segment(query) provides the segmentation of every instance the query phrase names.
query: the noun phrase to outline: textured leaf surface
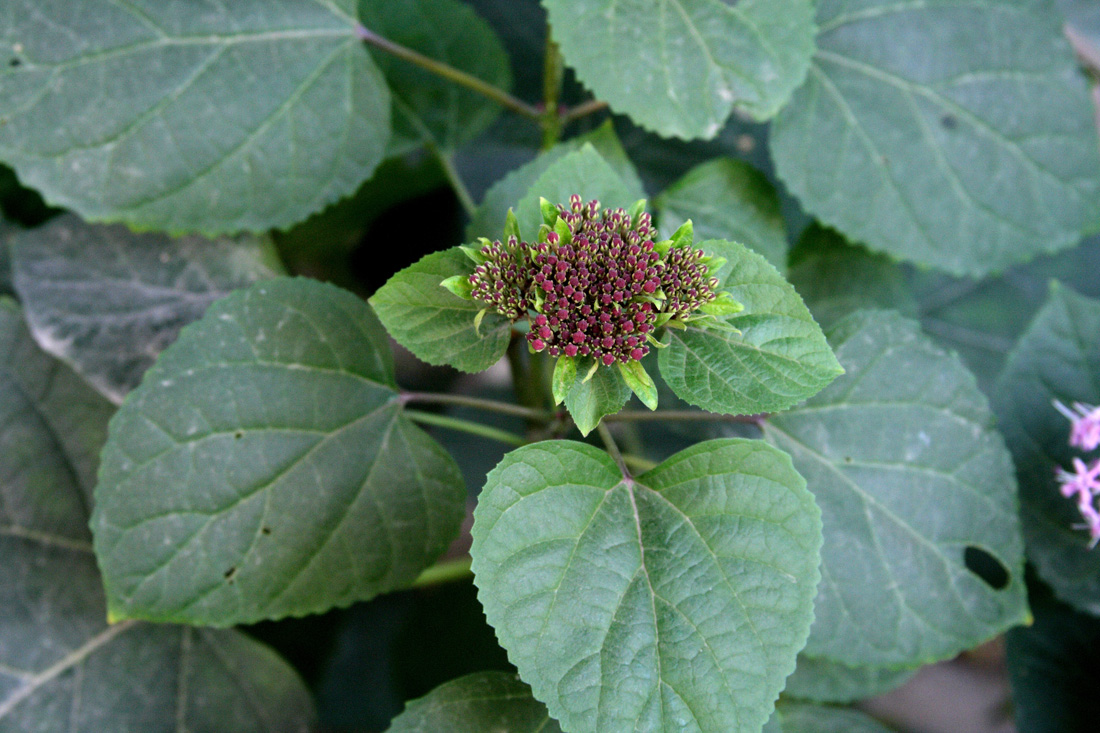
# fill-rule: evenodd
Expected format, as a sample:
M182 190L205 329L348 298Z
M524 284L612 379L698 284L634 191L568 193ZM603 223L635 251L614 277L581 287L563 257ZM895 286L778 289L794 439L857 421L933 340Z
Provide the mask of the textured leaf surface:
M585 202L597 198L604 208L627 208L636 201L630 188L610 165L601 156L591 144L584 144L580 150L569 153L549 166L530 187L527 194L518 202L515 211L523 237L533 241L543 221L539 203L542 197L554 204L568 204L570 195L579 194Z
M666 136L686 138L713 138L734 107L758 119L768 119L786 102L805 75L813 48L813 4L808 0L744 0L734 3L712 0L542 0L567 63L575 69L580 80L611 107L646 128Z
M750 731L762 727L801 647L812 615L811 599L818 580L819 515L812 498L786 456L759 441L725 440L701 443L678 454L642 476L626 480L606 453L580 442L543 442L512 451L490 475L474 515L473 569L486 615L521 674L567 731Z
M127 731L230 730L245 733L307 733L314 719L309 693L289 666L269 650L237 632L199 630L125 622L108 627L103 593L86 523L97 453L105 437L112 406L61 363L38 350L10 301L0 305L0 467L0 609L0 731Z
M791 454L797 469L806 477L822 509L825 532L821 584L815 606L816 621L805 653L854 666L910 666L949 657L1026 619L1022 548L1011 459L994 425L986 400L961 362L921 334L917 323L888 312L862 311L840 322L829 334L846 374L803 405L764 422L766 440ZM989 554L1007 573L1006 585L998 591L968 568L964 557L969 546Z
M824 659L809 657L799 654L795 671L788 679L783 694L787 697L826 703L846 703L886 693L905 683L916 673L916 669L901 668L893 669L870 667L852 667Z
M354 191L379 163L390 133L390 96L382 75L356 37L354 0L241 0L204 6L202 13L186 0L140 0L123 4L104 0L53 0L9 3L0 12L0 41L19 60L0 69L0 158L15 168L24 184L39 190L49 202L72 209L88 220L119 220L138 227L213 233L289 226Z
M279 274L281 267L270 244L252 238L207 240L197 237L174 239L159 234L135 234L123 226L92 226L69 214L38 228L23 231L12 240L15 283L34 337L43 349L66 362L116 404L134 387L162 349L174 340L183 326L199 318L211 303L234 289Z
M431 254L393 276L369 301L392 337L420 359L434 365L447 364L466 372L477 372L487 369L504 356L510 339L511 321L497 314L488 312L483 318L479 328L475 329L475 317L485 304L460 298L440 285L443 280L456 275L473 273L473 264L458 247Z
M746 308L725 321L743 333L689 328L685 331L668 331L670 347L659 351L659 365L662 376L679 398L709 411L733 414L751 414L785 409L822 389L842 372L823 334L794 288L761 256L735 243L714 240L695 244L708 253L724 257L730 261L718 274L722 288Z
M1093 652L1100 644L1100 619L1073 610L1049 597L1049 590L1033 593L1031 598L1036 620L1032 625L1011 630L1006 636L1007 662L1017 729L1025 733L1057 733L1092 730L1100 713L1100 701L1095 694L1100 678L1100 661Z
M1061 30L1061 21L1049 0L938 0L898 3L887 0L823 0L818 3L818 48L806 82L776 120L770 143L780 176L809 212L871 248L957 274L983 275L1035 256L1072 246L1097 220L1100 165L1095 126L1085 87ZM991 43L990 38L1011 39L1011 43Z
M468 6L455 0L365 0L359 3L359 17L364 26L375 33L505 90L511 88L511 76L506 53L494 30ZM501 111L500 106L486 97L379 50L371 49L372 56L385 75L393 98L393 135L388 154L401 154L428 141L442 150L453 150L470 141L487 128Z
M697 166L658 196L655 202L661 234L668 238L685 220L692 220L696 240L716 239L737 241L764 257L782 272L787 267L787 243L785 227L780 211L779 200L774 188L761 173L742 161L722 158Z
M890 729L879 723L869 716L856 710L796 703L784 703L778 711L778 718L781 723L783 733L890 733Z
M406 585L441 553L459 530L465 492L457 467L444 450L403 416L385 334L367 305L349 293L312 280L283 278L254 285L217 302L167 349L115 416L103 455L92 525L112 617L181 621L218 626L321 611Z
M583 381L592 362L582 362L573 386L566 394L565 405L581 433L586 436L596 427L604 416L618 412L630 398L631 391L615 367L598 367L588 382Z
M909 286L918 304L922 327L940 343L958 352L988 395L1004 364L1006 355L1048 298L1050 279L1056 279L1084 295L1100 298L1100 279L1095 274L1100 271L1100 237L1090 237L1077 247L1012 268L999 277L984 279L956 278L940 273L916 270L909 274Z
M532 697L530 688L513 674L502 672L483 672L466 676L442 685L420 699L409 702L405 711L392 722L387 733L436 733L440 731L451 733L484 733L488 731L500 731L508 733L560 733L561 729L549 715L544 705Z
M1082 454L1068 445L1070 422L1051 405L1055 398L1068 405L1075 401L1100 405L1100 301L1081 296L1058 285L1051 290L1049 299L1012 351L994 390L994 402L1002 430L1014 457L1020 485L1022 523L1030 561L1059 597L1081 610L1100 616L1100 553L1088 549L1088 533L1071 528L1082 521L1072 501L1061 497L1053 472L1058 465L1070 470L1073 457Z
M591 132L567 140L542 153L529 162L513 170L491 186L472 218L467 230L468 239L472 241L481 235L494 240L499 239L504 228L507 209L516 207L532 186L549 167L570 153L578 151L586 144L590 144L626 185L630 193L631 202L645 197L645 191L634 167L623 148L609 120Z

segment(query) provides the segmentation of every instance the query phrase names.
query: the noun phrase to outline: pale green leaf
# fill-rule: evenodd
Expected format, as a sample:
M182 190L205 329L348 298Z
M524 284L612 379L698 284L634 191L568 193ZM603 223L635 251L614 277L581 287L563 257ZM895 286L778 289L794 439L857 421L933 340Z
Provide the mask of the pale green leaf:
M459 247L431 254L396 274L371 297L370 302L391 336L420 359L434 365L450 365L467 373L486 370L505 355L510 338L511 321L495 313L486 314L475 329L475 317L486 305L480 301L462 299L441 286L442 281L456 275L473 273L473 265Z
M518 202L515 211L522 234L529 241L533 241L543 221L540 199L544 198L554 205L568 205L570 195L579 194L585 202L597 198L603 208L627 208L636 200L630 188L601 156L591 144L587 143L577 151L569 153L550 165L530 187L527 194Z
M695 167L656 198L655 204L662 236L669 237L687 220L692 220L695 239L719 239L737 241L763 256L782 272L787 267L787 237L776 191L761 173L744 162L729 158L719 158Z
M423 697L408 703L404 712L395 718L387 733L486 733L490 731L505 733L560 733L561 729L549 715L544 705L531 696L530 688L513 674L493 671L468 675L439 686Z
M1021 515L1029 561L1060 598L1079 609L1100 616L1100 551L1088 549L1089 533L1072 527L1082 521L1072 500L1062 497L1053 471L1059 466L1072 471L1072 458L1082 453L1068 445L1070 422L1055 409L1051 402L1056 399L1067 405L1077 401L1100 405L1100 300L1083 297L1066 288L1054 286L1048 300L1013 349L992 393L1004 436L1013 453L1020 483Z
M574 383L565 396L565 405L582 435L587 435L595 429L604 416L618 412L630 398L631 389L624 381L618 370L613 367L596 366L595 371L590 370L596 363L590 359L585 359L579 362Z
M567 63L574 68L579 79L601 99L643 127L665 136L688 138L713 138L734 108L762 121L774 115L804 78L813 48L813 3L809 0L744 0L734 3L717 0L632 0L626 4L613 0L542 0Z
M444 550L458 532L465 492L457 467L443 449L404 417L384 332L366 303L347 292L313 280L281 278L260 283L217 302L163 353L113 419L100 470L92 526L112 617L178 621L219 626L322 611L407 585Z
M90 221L123 221L135 227L215 233L289 226L356 190L381 161L390 132L390 95L382 75L358 39L352 0L241 0L197 6L187 0L140 0L123 4L106 0L50 0L5 6L0 24L0 45L21 63L0 67L0 158L15 168L23 183L41 192L48 202L74 210Z
M795 671L788 679L783 694L787 697L827 703L846 703L886 693L902 685L916 674L916 668L902 668L894 669L871 667L852 667L821 658L814 658L799 654Z
M781 705L778 710L778 717L781 722L783 733L891 733L891 729L884 726L869 716L857 710L790 702Z
M0 609L0 732L9 733L32 731L132 731L174 733L183 727L196 731L229 730L244 733L307 733L314 728L314 715L308 691L291 668L268 649L236 631L213 631L125 622L108 627L103 590L91 545L87 522L96 457L105 437L112 406L61 363L38 350L11 301L1 301L0 312L0 467Z
M648 374L640 361L631 360L627 362L621 362L617 364L621 375L624 381L633 393L651 410L656 410L658 403L658 392L652 377Z
M912 666L950 657L1026 620L1023 556L1012 463L982 393L958 358L933 344L914 322L887 311L861 311L839 322L830 333L830 341L847 373L799 407L769 418L763 425L766 440L791 454L797 469L806 477L822 510L825 533L822 566L823 581L815 605L816 622L804 653L854 666ZM976 553L998 568L1003 577L984 580L966 557Z
M577 377L577 361L574 357L560 356L556 361L552 375L552 394L556 406L561 404L565 399L569 391L575 384Z
M537 180L555 163L570 153L578 151L586 144L591 144L603 159L626 185L632 200L644 197L645 193L637 173L622 147L610 120L590 132L568 140L555 146L528 163L510 172L490 187L472 219L467 230L468 239L472 240L479 236L484 236L494 240L501 239L508 208L515 208Z
M66 362L107 397L118 404L136 386L159 352L174 340L183 326L199 318L211 303L236 288L278 275L282 270L270 242L249 238L208 240L198 237L172 238L157 234L135 234L123 226L91 226L68 214L37 228L22 231L12 239L14 281L34 337L43 349Z
M364 0L359 3L359 17L364 26L374 33L505 90L510 89L512 81L507 54L494 30L468 6L455 0ZM388 155L402 154L427 142L444 151L454 150L475 138L491 124L502 110L498 104L484 96L378 49L371 49L372 56L385 75L393 100L393 135Z
M811 495L785 455L759 441L725 440L699 443L640 476L626 479L606 453L585 444L561 441L543 442L512 451L490 474L475 513L472 554L475 579L486 615L522 676L566 730L581 732L656 731L758 731L764 724L805 640L812 615L811 599L818 581L819 514Z
M720 289L729 291L734 299L746 308L725 322L742 333L689 326L686 331L670 330L665 337L671 347L659 351L659 363L662 376L679 398L709 411L733 414L751 414L785 409L822 389L842 372L820 329L793 287L760 255L732 242L708 241L695 245L708 253L724 257L729 261L718 273Z
M984 275L1047 252L1072 247L1100 218L1100 164L1096 128L1085 85L1062 33L1062 23L1050 0L935 0L901 4L890 0L822 0L817 4L818 46L807 80L777 119L770 140L779 175L810 213L877 251L962 275Z

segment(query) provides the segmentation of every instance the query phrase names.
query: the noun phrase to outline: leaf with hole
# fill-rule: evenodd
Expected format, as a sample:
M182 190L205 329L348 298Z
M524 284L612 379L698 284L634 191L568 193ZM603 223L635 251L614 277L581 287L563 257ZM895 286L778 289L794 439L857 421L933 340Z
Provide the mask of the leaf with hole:
M830 332L830 341L847 373L813 398L785 413L769 417L763 425L766 440L791 454L797 469L805 476L821 506L825 528L821 584L815 606L816 621L804 653L853 666L911 666L951 657L1027 619L1023 570L1023 552L1011 458L996 430L985 398L959 359L933 344L914 322L887 311L861 311L841 321Z
M607 454L587 444L550 440L514 450L491 472L475 513L472 553L475 580L486 616L535 695L569 731L698 730L759 730L767 720L813 619L812 599L819 577L820 519L814 500L785 454L759 441L724 440L704 442L681 452L639 477L626 478Z
M445 451L404 416L385 333L367 304L346 291L313 280L280 278L239 290L216 303L165 352L118 411L103 453L92 523L97 558L103 571L111 616L221 626L323 611L405 586L438 557L458 533L466 494L457 467Z
M176 239L157 234L135 234L123 226L91 226L68 214L36 228L23 231L12 239L14 281L33 334L42 348L67 363L112 401L119 404L165 347L174 340L183 326L199 318L210 304L233 290L283 272L271 243L251 237L211 240L195 237Z
M778 174L808 212L874 250L960 275L986 275L1041 254L1068 248L1100 223L1100 153L1087 91L1062 32L1062 22L1048 1L935 0L921 3L897 3L892 0L823 0L817 6L818 46L807 80L776 119L770 140ZM991 38L1011 39L1011 43L990 43Z
M1100 553L1089 549L1089 533L1073 527L1082 521L1073 501L1062 497L1054 473L1056 466L1072 470L1072 459L1083 454L1068 445L1070 422L1053 407L1053 400L1100 405L1100 300L1084 297L1060 285L1053 285L1044 305L1011 352L994 389L994 402L1004 435L1014 457L1021 489L1021 517L1029 558L1036 570L1062 600L1085 612L1100 616Z
M689 327L683 331L669 330L664 339L670 347L659 351L659 365L662 376L679 398L714 413L751 414L783 410L819 391L843 372L821 331L794 288L763 257L736 243L713 240L695 245L709 254L723 257L729 261L718 272L719 290L728 290L734 300L744 305L744 310L725 321L740 332Z
M8 9L0 40L21 49L20 65L0 68L0 104L5 120L0 127L0 158L14 167L23 183L40 191L49 203L71 209L91 221L121 221L138 228L215 233L288 227L354 191L380 163L390 134L390 94L383 77L356 35L355 0L245 0L209 5L200 13L186 0L119 4L105 0L73 0L38 11L26 6Z
M813 3L809 0L742 0L736 4L719 0L637 0L625 6L613 0L542 0L566 63L574 68L580 81L615 110L647 129L668 137L713 138L735 108L759 120L770 118L786 102L805 75L814 44Z
M0 730L165 731L178 729L305 733L313 728L315 715L309 693L292 669L270 650L239 633L131 623L107 624L104 597L87 523L97 454L105 439L112 406L70 370L38 349L11 301L0 301L0 466L0 609Z
M459 246L444 251L431 254L394 275L371 297L370 302L382 323L391 336L420 359L434 365L449 365L466 372L478 372L487 369L505 355L511 336L511 321L495 313L486 313L476 320L485 307L484 303L459 297L443 286L443 281L458 274L471 275L474 265Z

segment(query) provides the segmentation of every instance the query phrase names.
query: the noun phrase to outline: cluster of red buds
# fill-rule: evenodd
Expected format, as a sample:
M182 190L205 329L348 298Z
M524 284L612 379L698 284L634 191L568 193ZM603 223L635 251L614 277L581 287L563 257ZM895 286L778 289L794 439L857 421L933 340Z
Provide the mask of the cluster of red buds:
M709 274L716 263L701 250L669 240L655 244L656 231L641 202L631 209L601 209L598 201L583 202L579 195L572 195L568 206L543 203L543 224L536 243L522 242L515 233L504 242L483 240L479 250L467 249L477 265L462 287L470 297L485 303L486 309L516 321L528 315L532 319L527 339L532 352L544 352L553 357L588 357L605 366L642 360L649 352L654 330L663 324L680 325L702 316L692 314L718 299L718 279ZM741 307L723 294L725 307ZM506 231L519 232L513 216Z

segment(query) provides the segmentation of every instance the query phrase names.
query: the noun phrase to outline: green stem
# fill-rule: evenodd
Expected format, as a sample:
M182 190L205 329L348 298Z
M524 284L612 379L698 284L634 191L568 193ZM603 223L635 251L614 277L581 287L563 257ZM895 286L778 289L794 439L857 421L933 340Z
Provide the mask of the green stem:
M444 393L416 392L404 392L400 398L406 403L416 403L447 404L467 407L534 420L550 421L554 416L545 411L495 400Z
M475 422L452 417L414 410L405 410L404 414L411 419L419 423L436 426L475 435L517 447L522 446L528 443L524 438L509 432Z
M445 583L462 581L472 577L470 556L455 559L442 561L424 570L413 582L410 587L415 588L421 588Z
M563 111L560 117L562 126L567 125L579 119L591 114L607 109L608 104L601 100L594 99L579 104L573 107Z
M542 143L542 149L546 150L554 146L559 140L563 125L563 121L558 108L563 79L563 64L559 47L552 37L552 30L548 25L547 30L546 47L544 63L544 77L543 110L540 121L543 132Z
M602 420L597 426L597 430L608 451L618 466L624 478L630 479L632 475L628 467L623 455L620 451L610 431L606 426Z
M472 218L477 209L477 205L454 165L452 157L439 149L433 142L429 146L439 162L445 176L448 180L466 214Z
M607 422L650 422L673 421L726 422L735 422L759 425L765 419L765 415L729 415L689 410L661 410L653 411L630 410L606 416L602 419Z
M415 51L376 34L360 24L355 30L359 39L370 45L407 61L441 77L479 93L522 116L541 122L543 116L541 111L517 98L502 89L447 64L423 55Z
M659 463L636 455L628 454L623 454L623 460L628 466L636 470L644 472L655 468Z

